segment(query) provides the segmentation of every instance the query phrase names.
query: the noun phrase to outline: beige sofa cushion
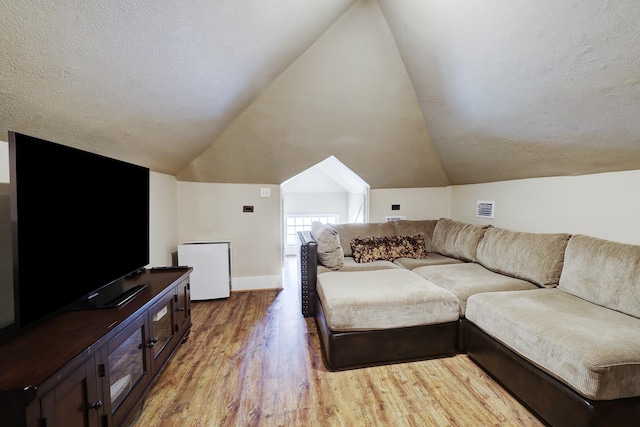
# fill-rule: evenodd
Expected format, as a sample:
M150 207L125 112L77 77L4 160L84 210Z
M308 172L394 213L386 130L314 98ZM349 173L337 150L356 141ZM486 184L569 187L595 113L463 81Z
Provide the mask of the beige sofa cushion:
M393 222L395 226L395 235L400 236L412 236L421 235L424 237L425 245L427 252L435 252L432 242L433 232L438 221L439 220L398 220Z
M344 256L344 263L342 267L339 271L341 272L356 271L373 271L387 269L398 269L403 268L390 261L382 260L377 260L372 262L364 263L359 263L355 261L353 257L349 256ZM328 272L333 270L327 268L320 265L318 265L317 274Z
M459 311L457 298L446 290L407 270L401 269L357 272L327 272L318 276L317 290L323 307L327 324L333 331L350 331L392 329L412 326L436 324L457 321Z
M395 235L395 226L392 220L384 223L366 223L362 224L358 223L340 224L333 225L333 228L338 231L341 245L344 251L344 256L351 256L353 255L350 243L352 239L366 237L378 237L391 236Z
M414 269L413 272L446 289L453 293L460 300L460 315L465 316L466 305L469 297L477 293L511 290L524 290L537 289L537 286L527 281L493 272L476 263L464 263L460 264L439 265L422 267Z
M609 241L582 235L574 235L569 241L566 252L564 266L560 280L559 289L596 304L640 318L640 246Z
M485 232L489 226L482 226L462 223L443 218L439 220L434 229L432 242L434 251L444 255L461 259L467 261L476 262L477 247Z
M557 287L563 265L564 254L570 235L565 233L551 234L543 234L519 232L497 228L488 228L478 246L477 253L477 259L480 264L493 271L532 282L542 287Z
M587 398L595 400L605 400L640 396L640 319L591 303L554 288L527 291L481 293L471 296L467 301L466 317L484 331L520 355Z
M428 254L426 259L405 258L405 257L394 260L393 263L398 265L406 269L411 270L416 268L426 266L433 265L454 264L463 263L465 262L456 258L449 257L436 253L432 252Z
M318 262L325 267L334 270L340 269L343 265L344 257L344 252L339 239L338 232L330 226L317 221L313 221L311 227L311 233L317 244L317 254Z

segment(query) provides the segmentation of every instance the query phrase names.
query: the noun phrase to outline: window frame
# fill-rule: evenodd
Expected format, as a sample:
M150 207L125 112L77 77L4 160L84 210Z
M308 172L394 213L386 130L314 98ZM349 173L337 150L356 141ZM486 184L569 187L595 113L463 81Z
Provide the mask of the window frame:
M298 244L297 231L311 231L311 223L314 221L319 221L328 224L339 224L339 213L315 213L311 214L305 213L290 213L285 215L284 226L283 228L284 234L283 238L286 246L292 246ZM295 223L290 225L290 219L294 220Z

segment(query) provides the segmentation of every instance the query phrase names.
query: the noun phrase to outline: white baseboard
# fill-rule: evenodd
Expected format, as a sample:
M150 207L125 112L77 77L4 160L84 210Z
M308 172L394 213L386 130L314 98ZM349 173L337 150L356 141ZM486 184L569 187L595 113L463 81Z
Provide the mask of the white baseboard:
M269 289L282 289L283 287L282 276L254 276L250 277L232 277L232 291L262 290Z

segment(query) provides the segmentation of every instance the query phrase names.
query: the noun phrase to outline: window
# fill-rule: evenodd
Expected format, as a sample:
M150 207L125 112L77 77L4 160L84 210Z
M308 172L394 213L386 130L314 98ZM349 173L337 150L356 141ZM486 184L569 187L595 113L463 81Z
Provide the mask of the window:
M326 224L338 224L338 214L322 214L320 215L289 215L286 217L285 240L287 245L293 245L297 244L297 231L311 231L311 223L314 221L319 221Z

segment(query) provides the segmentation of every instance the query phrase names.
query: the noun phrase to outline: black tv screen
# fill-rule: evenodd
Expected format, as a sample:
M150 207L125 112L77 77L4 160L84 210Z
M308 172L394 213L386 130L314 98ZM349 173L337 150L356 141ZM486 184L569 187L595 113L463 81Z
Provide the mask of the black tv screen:
M21 328L45 318L77 301L97 295L96 291L110 286L123 277L149 264L149 169L92 153L10 131L9 136L12 224L14 228L14 276L16 299L16 318Z

